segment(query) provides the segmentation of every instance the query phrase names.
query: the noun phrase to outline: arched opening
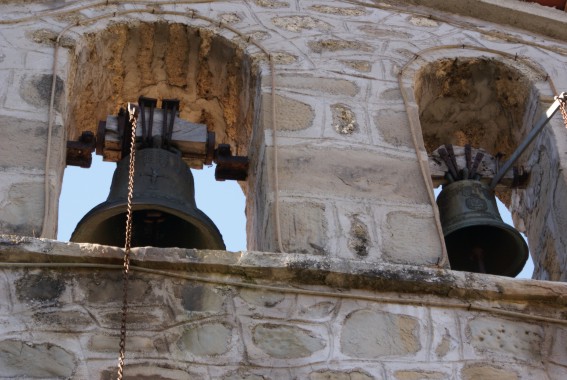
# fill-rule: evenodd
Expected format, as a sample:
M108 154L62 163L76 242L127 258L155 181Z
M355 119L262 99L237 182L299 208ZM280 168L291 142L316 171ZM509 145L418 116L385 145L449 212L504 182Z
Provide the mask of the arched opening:
M183 24L162 22L144 23L132 23L114 24L102 31L86 33L71 59L68 83L69 92L66 116L68 140L75 140L85 131L96 133L98 121L117 114L118 110L128 102L136 102L139 96L161 99L176 99L180 101L179 117L190 122L206 124L209 132L216 132L216 144L230 144L233 155L250 156L252 168L254 151L250 147L254 126L258 123L259 69L241 47L233 42L206 29L201 29ZM218 195L217 203L228 202L234 198L235 185L228 183L218 183L227 190L228 194ZM240 182L238 192L248 195L249 184L254 182L253 176L249 176L248 180ZM208 197L215 196L213 191L199 190L201 184L197 184L197 196L206 192ZM224 219L232 220L231 227L240 218L225 214ZM247 211L248 223L253 223L253 209ZM89 170L82 170L85 176L89 176ZM108 188L99 190L107 195ZM245 234L245 227L241 226L241 234ZM204 173L213 176L209 169Z
M214 167L204 167L203 170L192 170L195 181L195 199L198 206L215 224L221 232L228 251L238 251L246 249L246 235L245 230L246 218L244 213L245 197L237 183L233 181L217 182L214 177ZM87 170L73 166L66 167L59 205L59 224L57 240L68 241L77 224L84 215L97 205L105 201L109 190L113 173L116 166L114 163L103 162L101 156L95 156L91 167Z
M419 108L424 144L429 156L444 143L462 147L468 144L475 148L483 149L493 156L500 156L507 159L515 149L531 126L538 110L538 93L529 79L520 71L497 60L488 58L455 58L438 60L425 66L419 71L415 85L415 97ZM508 188L497 191L498 198L507 206L511 205L512 190ZM518 164L525 163L531 152L527 152ZM502 215L504 221L510 221L510 215Z

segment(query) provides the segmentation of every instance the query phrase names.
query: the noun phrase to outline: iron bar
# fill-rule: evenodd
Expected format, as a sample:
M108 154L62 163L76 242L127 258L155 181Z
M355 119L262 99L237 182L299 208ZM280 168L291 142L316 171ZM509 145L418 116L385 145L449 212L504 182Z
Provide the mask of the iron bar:
M548 123L558 110L561 104L561 102L567 99L565 91L559 95L548 109L544 115L540 118L536 124L512 154L493 178L489 188L493 190L499 182L535 138L542 130L544 126Z

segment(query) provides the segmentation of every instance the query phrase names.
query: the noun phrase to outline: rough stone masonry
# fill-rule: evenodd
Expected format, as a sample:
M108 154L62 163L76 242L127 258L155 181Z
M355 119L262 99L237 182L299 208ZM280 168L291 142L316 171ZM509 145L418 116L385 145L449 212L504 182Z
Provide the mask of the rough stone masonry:
M203 123L238 154L250 157L250 175L241 185L246 194L248 252L241 253L147 248L136 249L131 285L126 378L181 379L561 379L567 377L565 308L567 271L565 201L566 130L557 115L519 163L531 174L527 188L499 193L512 210L516 226L527 233L537 281L524 281L451 271L446 263L431 196L427 157L438 143L472 144L493 154L509 154L567 83L566 13L514 0L472 0L467 2L361 1L80 1L4 1L0 6L0 214L2 285L0 289L0 367L3 378L114 378L120 321L120 248L56 242L57 206L64 171L66 144L141 95L157 98L179 98L181 119ZM278 201L283 253L279 252L274 207Z

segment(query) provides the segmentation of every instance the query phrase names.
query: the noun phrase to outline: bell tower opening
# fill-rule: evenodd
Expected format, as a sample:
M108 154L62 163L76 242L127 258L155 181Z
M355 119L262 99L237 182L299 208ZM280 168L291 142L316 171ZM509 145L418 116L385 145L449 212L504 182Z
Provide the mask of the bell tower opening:
M415 95L419 109L424 145L429 156L436 155L454 156L454 151L467 151L467 165L448 172L443 182L448 191L444 193L439 207L450 260L452 268L505 275L515 275L520 271L527 254L525 244L519 234L500 221L493 221L494 212L498 216L495 203L491 206L493 197L487 185L491 178L482 178L479 174L471 173L474 156L470 157L471 147L484 152L505 162L517 147L531 127L539 107L537 91L524 73L495 59L487 58L445 58L428 64L419 71L415 85ZM463 257L463 233L468 237L472 232L484 235L482 244L490 247L493 252L487 253L477 247L469 246L470 253ZM513 202L514 190L500 185L496 190L496 196L509 208ZM526 152L518 164L525 163L530 152ZM466 201L475 204L455 205L450 202L462 203ZM487 214L486 204L495 209ZM483 225L476 225L480 214ZM505 266L511 261L514 268ZM488 258L499 254L501 258ZM505 220L511 220L507 215L503 215ZM462 211L455 210L462 206ZM490 266L494 269L486 270Z
M158 99L179 99L178 118L194 123L204 124L209 132L215 132L216 144L228 144L235 156L248 156L253 164L254 150L250 150L254 127L257 123L259 85L258 68L238 44L208 29L194 27L178 23L157 22L112 24L102 31L86 32L70 60L69 79L69 93L66 118L68 140L76 141L83 132L90 131L96 135L97 123L116 113L129 102L136 103L140 96ZM219 211L212 211L229 223L222 223L217 216L210 216L219 227L223 236L234 234L245 237L246 231L243 221L245 196L249 196L254 178L237 182L229 181L214 183L214 172L205 166L204 170L192 170L195 177L197 202L199 207L204 195L207 202L226 206ZM88 178L91 170L68 167L65 174L71 176L71 171ZM115 168L115 164L99 163L95 165L107 173ZM228 244L227 249L232 250L244 249L242 242ZM247 223L253 223L253 210L247 210ZM227 210L239 207L235 215L231 215ZM107 184L100 192L106 195L109 188ZM64 178L63 197L65 195L67 178ZM223 190L215 196L215 187ZM203 182L208 182L206 189L202 189ZM231 231L223 231L225 224ZM60 225L66 217L61 215ZM99 198L91 207L101 202Z

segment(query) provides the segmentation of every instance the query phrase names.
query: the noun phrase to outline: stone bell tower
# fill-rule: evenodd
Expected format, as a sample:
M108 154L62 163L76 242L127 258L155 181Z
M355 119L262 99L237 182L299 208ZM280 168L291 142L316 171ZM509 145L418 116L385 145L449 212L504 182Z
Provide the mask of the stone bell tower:
M140 129L138 143L140 158L152 148L175 151L183 164L196 169L213 160L240 184L246 196L247 252L229 252L215 247L184 246L184 239L159 247L151 241L131 249L124 379L562 379L567 377L566 324L567 280L566 128L558 112L495 188L496 195L511 209L516 228L526 233L535 268L534 280L520 280L455 266L448 252L433 187L450 183L452 160L477 182L488 183L566 86L567 42L565 5L511 0L471 0L467 2L258 0L234 1L85 1L4 1L0 6L0 276L0 367L5 378L116 379L123 289L123 248L113 241L55 242L58 199L66 165L87 164L93 153L115 162L127 159L128 122L119 122L120 108L144 98L162 104L176 98L175 121L164 141ZM148 183L158 183L163 173L149 165ZM121 223L100 232L105 237ZM159 194L173 199L173 189Z

